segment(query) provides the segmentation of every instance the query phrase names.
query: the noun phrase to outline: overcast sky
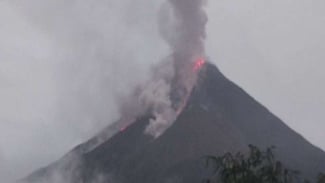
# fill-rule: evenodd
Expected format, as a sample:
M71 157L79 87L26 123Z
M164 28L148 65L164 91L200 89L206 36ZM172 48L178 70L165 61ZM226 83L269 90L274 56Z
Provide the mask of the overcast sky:
M74 1L60 0L2 0L0 4L0 176L3 181L10 180L20 177L58 158L77 144L89 138L105 126L117 119L119 115L117 108L119 101L138 83L146 79L152 65L168 54L168 48L158 34L156 20L156 15L162 0L153 1L143 0L110 0L86 2L79 0ZM246 0L210 0L207 8L209 17L207 47L208 57L230 78L282 119L291 127L300 133L314 144L325 149L325 87L324 59L325 55L325 2L321 0Z

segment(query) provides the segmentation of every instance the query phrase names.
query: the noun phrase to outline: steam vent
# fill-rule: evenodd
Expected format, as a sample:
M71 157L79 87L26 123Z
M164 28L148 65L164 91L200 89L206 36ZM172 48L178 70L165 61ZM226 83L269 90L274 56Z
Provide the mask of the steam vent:
M126 127L119 121L108 127L95 137L77 147L58 161L33 173L23 180L32 183L49 182L58 183L153 183L200 183L205 177L205 169L202 162L202 157L209 155L222 155L227 152L247 151L247 144L253 144L261 148L276 146L275 155L290 168L300 170L306 178L312 179L317 173L325 170L325 152L314 146L307 141L300 135L288 127L284 123L235 84L230 81L220 72L218 68L202 59L195 63L194 70L199 72L197 81L188 97L187 101L174 122L166 131L156 138L143 132L152 118L152 114L147 113L140 116Z

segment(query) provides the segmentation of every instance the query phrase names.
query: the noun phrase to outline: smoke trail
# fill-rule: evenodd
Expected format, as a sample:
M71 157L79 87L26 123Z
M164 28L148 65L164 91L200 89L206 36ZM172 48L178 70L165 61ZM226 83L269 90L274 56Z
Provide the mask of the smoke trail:
M196 81L196 74L193 70L193 64L197 59L205 56L204 41L206 35L205 30L205 26L207 22L207 17L203 8L205 4L206 0L168 0L161 8L158 21L162 38L168 43L172 51L172 55L171 57L174 68L171 74L173 78L172 82L166 82L166 80L158 81L149 85L147 88L154 88L155 91L160 90L159 95L153 95L160 104L153 105L153 112L155 119L151 120L149 125L146 129L146 132L156 137L160 136L172 123L176 118L182 108L187 101L189 95Z
M164 6L161 9L158 22L159 23L161 36L166 40L172 51L174 65L175 69L176 79L176 85L182 85L189 92L195 82L196 76L191 72L194 61L199 58L205 56L204 40L206 36L205 27L207 20L207 16L204 10L205 0L168 0Z
M178 60L176 62L189 62L193 61L194 56L195 57L204 55L204 40L206 36L205 30L205 26L207 22L207 17L205 12L203 8L205 4L205 0L169 0L172 10L173 16L175 23L174 27L167 26L164 22L166 22L165 15L161 15L160 18L159 23L161 27L162 35L171 47L174 53L179 54L184 56L184 59ZM173 39L166 38L166 33L169 35L172 34L176 34L176 37ZM168 33L165 31L170 31Z

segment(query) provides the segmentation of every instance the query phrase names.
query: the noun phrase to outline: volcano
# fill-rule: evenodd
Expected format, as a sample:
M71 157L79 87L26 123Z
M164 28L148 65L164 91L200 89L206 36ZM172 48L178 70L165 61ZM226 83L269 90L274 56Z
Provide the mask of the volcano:
M325 171L325 152L311 144L296 132L291 129L282 121L222 74L217 67L209 63L205 63L199 72L197 82L188 98L187 104L178 116L175 122L160 136L156 138L144 133L146 127L153 116L149 114L139 117L129 126L120 130L123 119L104 130L97 136L85 143L78 146L58 161L31 174L24 181L32 183L39 182L72 183L89 182L100 183L104 182L113 183L197 183L202 181L207 175L206 171L202 162L202 158L207 155L222 155L227 152L247 151L247 144L253 144L263 149L272 146L276 146L275 155L290 168L300 171L304 177L313 180L319 172Z

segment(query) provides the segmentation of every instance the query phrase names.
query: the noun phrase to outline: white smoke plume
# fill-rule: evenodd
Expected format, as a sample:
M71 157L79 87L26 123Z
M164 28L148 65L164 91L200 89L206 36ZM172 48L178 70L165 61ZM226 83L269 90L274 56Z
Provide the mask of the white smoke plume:
M169 45L172 49L174 53L183 55L188 60L176 60L179 62L187 62L192 61L193 57L198 56L204 55L204 40L206 36L205 30L205 26L207 22L207 17L205 12L203 8L206 3L206 0L168 0L168 2L162 7L160 12L159 19L160 31L163 38L167 41Z
M142 93L139 98L141 102L142 106L146 106L154 116L154 119L151 119L149 124L146 129L145 132L154 136L155 137L159 137L172 123L177 118L177 113L175 108L173 108L173 103L170 98L170 95L172 91L172 86L171 84L174 77L174 73L173 62L170 60L162 64L165 64L164 67L159 67L156 69L155 76L152 81L149 82L145 87Z
M207 22L207 17L204 8L206 1L202 0L168 0L161 8L158 21L159 23L161 36L168 44L172 50L171 63L173 63L173 70L169 75L174 76L173 81L164 79L164 76L159 80L155 80L149 84L144 93L146 104L149 101L154 102L151 106L153 111L152 112L155 117L156 118L151 120L149 125L146 129L146 132L156 137L160 136L172 123L177 117L178 112L184 105L196 81L196 74L193 70L193 64L197 59L205 56L204 41L206 35L205 32L205 26Z

